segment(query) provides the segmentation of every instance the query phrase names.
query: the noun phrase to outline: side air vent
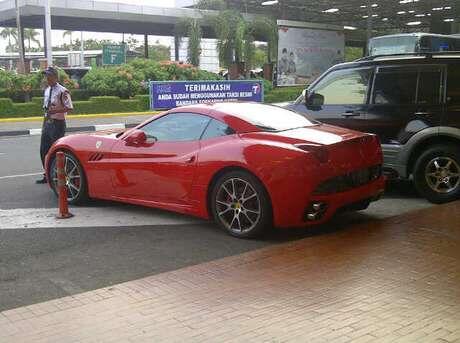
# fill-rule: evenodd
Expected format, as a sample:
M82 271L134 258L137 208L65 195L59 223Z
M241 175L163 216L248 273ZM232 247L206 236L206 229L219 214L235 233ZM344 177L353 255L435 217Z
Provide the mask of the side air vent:
M94 153L89 156L88 161L93 162L102 160L104 156L103 153Z

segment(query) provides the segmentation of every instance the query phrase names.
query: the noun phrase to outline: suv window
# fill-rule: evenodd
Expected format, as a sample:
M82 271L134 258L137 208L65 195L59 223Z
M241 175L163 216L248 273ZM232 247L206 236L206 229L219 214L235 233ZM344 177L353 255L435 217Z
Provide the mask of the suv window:
M372 103L374 104L401 105L414 104L415 102L417 83L417 69L390 68L379 68L378 72L376 75L374 85L374 92L372 98Z
M372 69L367 68L365 69L341 70L331 72L331 73L326 76L313 87L312 91L323 96L324 98L324 105L355 105L366 104L370 78L372 74Z
M417 104L439 104L441 100L441 82L442 74L440 69L422 69L419 76L419 83L417 99Z
M206 139L224 136L234 134L235 132L232 128L227 125L226 124L214 119L212 119L205 131L202 137L202 139Z
M449 104L454 105L460 105L460 64L455 64L457 65L449 65L448 69L447 90L447 100Z
M155 138L159 141L188 141L199 140L205 128L211 119L203 115L191 113L172 113L152 121L141 128L141 130L145 132L148 138Z
M405 105L418 103L419 104L439 104L441 100L441 90L442 72L441 68L434 66L428 66L421 69L412 67L387 67L379 68L375 78L374 91L372 98L372 103L380 105Z

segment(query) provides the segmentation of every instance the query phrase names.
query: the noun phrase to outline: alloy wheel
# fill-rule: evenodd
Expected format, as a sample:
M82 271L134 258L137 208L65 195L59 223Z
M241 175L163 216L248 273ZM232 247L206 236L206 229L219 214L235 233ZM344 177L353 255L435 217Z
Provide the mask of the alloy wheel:
M227 229L239 233L243 233L251 231L258 223L261 217L261 203L259 194L249 182L239 178L230 178L221 184L217 192L216 200L216 208L218 217Z
M453 159L449 157L436 157L430 161L427 165L425 169L425 178L429 187L435 192L444 194L449 193L457 189L460 185L460 167L458 163Z
M79 195L81 191L81 177L80 170L76 161L68 155L66 153L65 158L65 163L64 167L65 175L65 182L68 192L68 201L70 202L75 200ZM57 165L55 160L52 171L52 181L55 189L58 190Z

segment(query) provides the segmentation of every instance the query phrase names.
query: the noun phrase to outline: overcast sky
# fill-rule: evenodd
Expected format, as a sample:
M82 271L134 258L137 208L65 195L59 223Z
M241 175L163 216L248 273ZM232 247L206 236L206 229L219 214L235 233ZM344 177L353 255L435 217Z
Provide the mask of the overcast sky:
M139 5L143 5L161 7L174 7L175 0L98 0L96 1L115 2ZM122 42L122 34L116 33L85 32L83 34L83 39L93 38L94 39L109 39L118 42ZM59 30L52 30L52 42L53 46L60 45L64 42L63 33L65 31ZM163 44L170 46L172 43L172 38L155 36L150 36L149 39L150 44L152 44L158 40ZM7 40L0 37L0 53L5 53L5 49L7 45ZM143 36L137 35L131 35L138 40L143 43ZM75 32L72 39L80 38L80 32ZM41 33L39 40L43 43L42 30L36 30ZM65 39L66 43L70 41L68 35ZM130 35L125 35L125 41Z

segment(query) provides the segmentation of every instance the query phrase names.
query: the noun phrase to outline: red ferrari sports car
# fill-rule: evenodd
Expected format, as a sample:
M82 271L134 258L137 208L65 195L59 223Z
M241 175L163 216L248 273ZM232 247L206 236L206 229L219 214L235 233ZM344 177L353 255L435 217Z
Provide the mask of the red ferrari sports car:
M64 137L55 143L47 156L46 167L50 186L56 191L56 168L55 155L57 151L64 151L66 156L66 179L70 204L78 204L89 198L106 199L166 209L205 218L212 218L232 235L239 237L254 237L270 227L301 227L326 221L339 209L364 209L384 191L384 178L381 173L382 155L377 136L318 123L292 111L273 106L253 103L217 103L182 107L168 111L124 132L98 132L90 134L77 134Z

